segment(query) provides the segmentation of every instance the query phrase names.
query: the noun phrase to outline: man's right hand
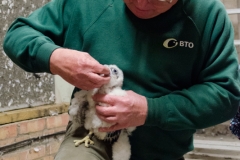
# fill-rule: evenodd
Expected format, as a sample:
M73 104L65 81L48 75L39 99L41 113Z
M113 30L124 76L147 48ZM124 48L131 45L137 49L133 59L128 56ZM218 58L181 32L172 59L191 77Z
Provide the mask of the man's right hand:
M109 74L109 69L106 67L102 65L87 53L69 49L59 48L52 53L52 54L50 58L50 70L52 73L60 76L65 80L78 88L85 90L89 90L94 88L98 88L104 84L108 83L110 79Z

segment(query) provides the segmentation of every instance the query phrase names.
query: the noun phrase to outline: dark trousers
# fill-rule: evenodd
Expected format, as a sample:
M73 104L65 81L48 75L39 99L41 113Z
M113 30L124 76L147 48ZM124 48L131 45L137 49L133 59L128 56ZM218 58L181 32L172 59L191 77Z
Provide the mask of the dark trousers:
M71 122L69 122L65 136L65 137L56 155L54 160L112 160L112 145L103 141L98 140L95 136L92 137L94 142L94 145L92 145L88 148L86 148L84 144L82 144L77 147L76 148L73 141L83 139L88 133L88 131L83 128L79 128L75 131L73 127ZM184 158L181 158L177 160L184 160Z

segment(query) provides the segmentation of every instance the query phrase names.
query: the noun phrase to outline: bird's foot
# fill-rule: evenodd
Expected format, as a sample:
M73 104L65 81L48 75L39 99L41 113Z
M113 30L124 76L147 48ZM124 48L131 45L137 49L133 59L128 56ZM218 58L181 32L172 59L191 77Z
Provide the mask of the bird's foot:
M90 131L88 135L82 139L80 140L74 140L75 145L76 147L80 145L81 143L85 143L85 147L87 147L88 148L90 143L90 145L93 145L94 143L95 142L91 140L91 138L93 134L91 131Z

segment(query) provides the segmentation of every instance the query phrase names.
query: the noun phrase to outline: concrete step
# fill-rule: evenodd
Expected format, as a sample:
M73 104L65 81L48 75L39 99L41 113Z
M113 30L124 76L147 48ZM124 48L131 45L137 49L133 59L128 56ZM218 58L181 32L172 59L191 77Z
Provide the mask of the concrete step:
M239 46L240 44L240 40L234 40L234 45Z
M226 9L227 13L230 15L236 14L234 15L239 14L240 14L240 8L237 8L233 9ZM239 46L240 44L240 40L234 40L234 42L235 46Z
M212 127L206 128L207 129L198 130L194 136L194 145L195 149L191 152L184 156L186 160L227 160L225 159L232 160L240 160L240 141L237 137L233 135L229 129L229 121Z
M240 12L240 8L236 8L234 9L226 9L227 13L230 14L239 14Z
M186 155L186 159L196 159L215 160L222 160L227 159L236 160L240 160L240 142L237 138L236 140L231 139L227 139L217 140L213 138L206 138L204 139L195 137L194 142L195 149L191 152Z
M224 137L230 139L228 138L236 139L236 136L232 134L229 128L230 121L227 121L218 125L203 129L199 130L198 129L195 135L197 136L204 137L221 138L219 139L224 138Z
M228 121L221 124L211 127L204 129L198 130L194 136L194 143L195 149L191 152L185 155L185 159L188 160L236 160L240 160L240 141L237 137L233 135L229 129L229 121Z

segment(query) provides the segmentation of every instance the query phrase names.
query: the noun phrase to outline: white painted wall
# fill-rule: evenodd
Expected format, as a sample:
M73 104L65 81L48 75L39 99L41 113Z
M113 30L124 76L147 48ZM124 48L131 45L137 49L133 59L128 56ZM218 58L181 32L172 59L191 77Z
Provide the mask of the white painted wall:
M69 103L70 101L71 95L74 88L74 86L70 84L63 79L59 76L55 75L54 77L55 87L55 103Z

